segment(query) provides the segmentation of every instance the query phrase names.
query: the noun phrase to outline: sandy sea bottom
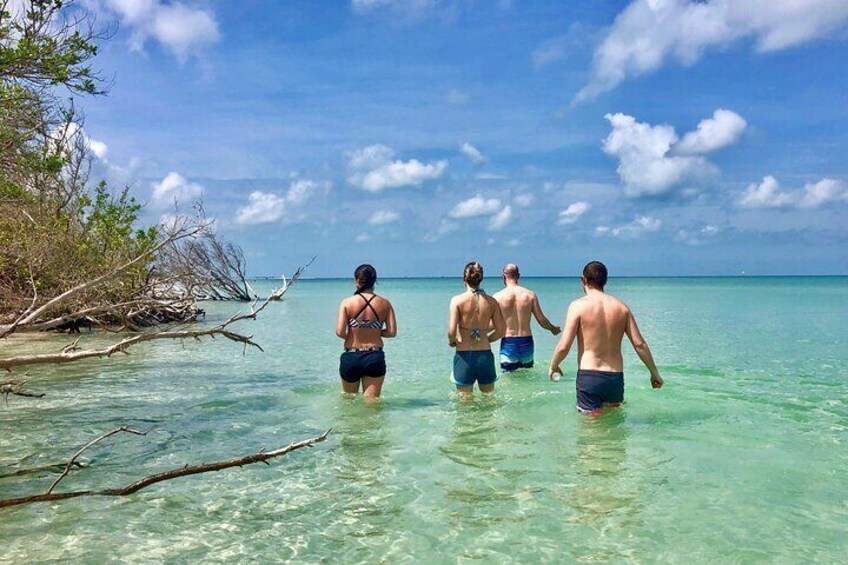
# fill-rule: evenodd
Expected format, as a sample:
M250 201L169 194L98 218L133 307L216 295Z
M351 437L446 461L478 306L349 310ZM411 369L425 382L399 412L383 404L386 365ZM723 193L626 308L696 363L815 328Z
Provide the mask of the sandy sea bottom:
M453 280L388 280L378 289L396 304L401 334L386 348L389 369L383 401L376 407L339 394L337 366L341 345L332 332L337 303L350 289L347 281L301 281L284 303L274 304L259 320L242 324L267 351L247 351L229 342L142 345L127 357L31 370L27 386L48 394L43 400L11 398L0 407L0 498L45 491L56 471L17 474L20 470L63 461L91 437L123 424L152 430L146 437L120 436L94 448L59 489L110 488L166 469L278 447L334 428L327 442L271 463L164 483L126 498L92 498L0 510L0 563L56 560L158 562L209 561L396 562L715 562L844 560L848 535L848 395L848 278L761 279L625 279L612 281L609 290L630 302L668 383L661 391L650 390L647 374L631 352L627 359L627 405L593 420L574 412L574 358L562 382L548 383L545 370L555 338L537 333L537 369L502 377L494 396L458 403L448 379L451 355L444 338L448 297L462 288ZM561 319L568 302L580 294L575 279L530 279L551 319ZM59 348L69 341L63 336L26 336L3 343L2 355ZM236 304L208 304L209 322L223 319ZM111 336L84 335L83 344L105 343Z

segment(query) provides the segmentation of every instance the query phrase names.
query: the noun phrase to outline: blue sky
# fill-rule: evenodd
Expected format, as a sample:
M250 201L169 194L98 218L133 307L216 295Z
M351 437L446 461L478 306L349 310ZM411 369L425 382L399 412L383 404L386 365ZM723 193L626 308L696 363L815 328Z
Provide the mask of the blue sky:
M84 100L85 131L99 149L98 171L116 183L127 183L148 205L145 220L153 223L170 212L175 198L186 206L199 196L221 235L244 247L252 274L280 274L318 254L311 276L349 276L360 262L373 262L382 276L459 275L467 260L480 260L492 275L506 262L517 262L528 275L575 275L591 258L606 261L613 275L760 274L847 274L848 264L848 3L843 0L765 0L537 2L420 0L169 2L162 0L78 0L104 22L119 24L96 63L113 82L108 97Z

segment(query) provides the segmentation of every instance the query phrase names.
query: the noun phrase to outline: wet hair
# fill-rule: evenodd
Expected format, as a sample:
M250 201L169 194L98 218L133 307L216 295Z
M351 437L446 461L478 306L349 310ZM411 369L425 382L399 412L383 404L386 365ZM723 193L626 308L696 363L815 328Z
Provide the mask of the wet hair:
M357 287L356 293L372 290L377 280L377 273L375 268L369 264L363 264L356 268L354 275Z
M504 277L508 279L517 281L520 277L520 272L518 266L514 264L507 264L503 269L502 273Z
M463 280L471 286L476 288L480 285L483 279L483 268L481 264L475 261L472 261L467 264L464 269Z
M587 263L583 270L583 276L588 286L597 288L603 290L608 278L608 271L606 266L602 263L598 261L592 261Z

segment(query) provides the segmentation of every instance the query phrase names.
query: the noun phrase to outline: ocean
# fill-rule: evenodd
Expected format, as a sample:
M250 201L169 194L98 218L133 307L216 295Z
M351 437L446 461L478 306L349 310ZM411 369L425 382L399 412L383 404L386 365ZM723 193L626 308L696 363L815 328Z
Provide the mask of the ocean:
M452 352L445 340L448 298L463 289L460 279L381 280L376 290L394 302L400 335L386 344L388 371L381 402L376 407L340 394L337 360L343 344L333 333L339 300L354 291L351 280L302 280L260 316L237 326L263 346L265 353L224 340L146 343L111 359L29 370L27 388L47 395L41 399L8 398L0 407L0 499L46 491L57 472L17 473L23 469L64 462L91 438L124 424L151 432L145 437L117 435L93 447L57 490L116 487L163 470L273 449L333 429L327 441L271 462L161 483L128 497L79 499L0 510L0 562L29 563L54 560L93 562L275 561L368 563L547 562L672 562L679 563L844 561L848 547L848 277L612 278L606 289L630 304L666 382L663 390L651 390L646 369L626 346L626 406L593 419L575 412L575 352L564 362L565 378L551 384L545 370L557 338L535 326L537 368L500 377L495 395L460 403L449 380ZM548 318L560 324L568 303L582 294L578 279L546 278L522 281L537 292ZM69 336L12 336L0 348L1 355L60 349ZM223 321L242 304L205 303L208 324ZM113 335L83 334L80 345L108 343ZM482 286L494 293L500 282L490 278ZM272 284L256 283L264 293Z

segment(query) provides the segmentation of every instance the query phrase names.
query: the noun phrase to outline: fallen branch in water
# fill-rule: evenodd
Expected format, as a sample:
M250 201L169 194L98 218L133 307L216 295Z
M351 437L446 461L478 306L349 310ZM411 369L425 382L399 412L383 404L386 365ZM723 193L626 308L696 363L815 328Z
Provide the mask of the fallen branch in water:
M25 383L21 381L14 381L10 382L0 383L0 395L4 395L7 404L9 395L34 398L41 398L46 395L43 393L34 393L25 391L24 388Z
M70 460L67 463L61 474L51 485L47 492L48 495L52 493L56 486L69 474L77 459L83 452L100 441L118 433L124 432L144 436L149 432L141 432L130 428L126 426L123 426L103 434L92 440L74 454Z
M252 336L247 336L228 329L231 324L248 319L256 319L257 315L268 306L270 302L280 300L312 262L313 260L298 269L286 285L271 292L269 296L257 308L258 298L254 301L248 314L237 313L220 325L201 330L157 331L138 334L126 338L107 347L92 349L81 349L78 345L79 339L55 353L26 355L0 358L0 369L12 370L12 368L43 364L55 364L71 362L89 358L107 358L118 352L128 354L127 349L139 343L164 339L199 339L203 337L211 337L222 336L230 340L241 343L245 346L253 346L264 352L261 346L252 340Z
M181 477L223 470L228 468L245 466L261 462L268 464L268 460L285 455L293 451L325 441L331 429L318 436L297 442L272 451L263 451L247 456L216 462L183 467L145 477L121 488L109 489L98 491L75 491L60 493L55 493L51 491L67 473L78 455L88 447L100 440L122 431L126 431L143 435L142 433L123 427L112 431L97 438L78 451L66 466L65 470L46 493L18 498L0 500L0 508L10 507L41 502L49 502L89 496L126 496L157 483Z

